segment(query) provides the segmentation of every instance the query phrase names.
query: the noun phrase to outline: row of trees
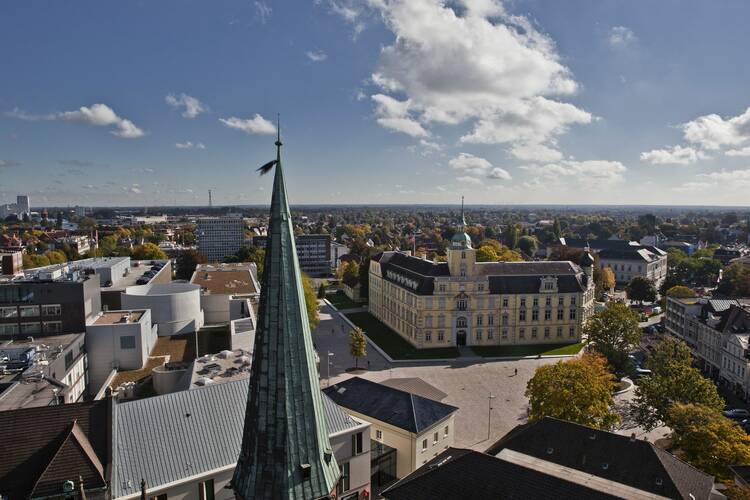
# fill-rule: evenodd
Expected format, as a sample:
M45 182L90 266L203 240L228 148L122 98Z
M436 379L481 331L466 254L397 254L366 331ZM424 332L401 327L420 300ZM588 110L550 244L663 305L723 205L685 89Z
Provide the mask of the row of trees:
M653 347L646 360L646 366L652 373L640 379L630 408L631 416L638 425L648 431L662 424L672 429L672 445L675 451L691 464L724 481L731 479L729 465L750 463L750 438L740 426L722 415L724 402L713 383L702 376L699 370L693 367L690 348L680 340L667 337ZM640 343L640 331L636 317L625 305L616 303L591 317L585 327L590 349L581 357L540 367L527 385L526 394L530 403L529 415L531 420L551 416L609 431L620 422L620 417L614 409L613 391L617 385L613 372L620 373L629 369L628 353ZM684 293L677 288L673 293Z

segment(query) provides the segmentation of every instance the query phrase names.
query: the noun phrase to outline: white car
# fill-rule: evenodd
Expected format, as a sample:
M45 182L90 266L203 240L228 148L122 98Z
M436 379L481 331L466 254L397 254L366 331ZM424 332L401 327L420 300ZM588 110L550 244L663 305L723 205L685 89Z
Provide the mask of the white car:
M723 412L724 416L733 419L746 419L750 418L750 411L743 409L731 409Z

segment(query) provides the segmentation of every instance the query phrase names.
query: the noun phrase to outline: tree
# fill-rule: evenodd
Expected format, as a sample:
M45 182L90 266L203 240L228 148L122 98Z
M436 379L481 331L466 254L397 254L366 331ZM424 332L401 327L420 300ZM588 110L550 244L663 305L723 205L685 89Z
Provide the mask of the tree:
M641 379L635 391L635 398L632 404L634 418L637 423L649 431L662 423L671 426L669 411L673 405L678 403L703 405L718 411L724 407L724 400L720 397L714 384L709 380L703 377L699 371L691 366L690 348L683 342L673 338L667 337L651 349L645 365L653 372L648 376Z
M608 291L613 290L616 284L616 281L614 273L610 267L605 267L601 269L600 280L602 289Z
M366 348L367 340L365 335L361 328L356 327L349 333L350 341L350 354L355 358L355 368L358 368L358 359L366 356Z
M68 261L66 254L60 251L54 250L52 251L48 251L43 254L48 258L50 264L60 264Z
M177 279L190 280L198 264L206 263L207 259L204 255L195 250L190 249L182 251L177 255L176 262L176 269L175 276Z
M311 279L304 273L302 275L302 280L305 303L307 311L308 320L311 332L315 330L320 322L317 299Z
M476 262L498 262L498 256L495 250L492 246L482 246L477 250L475 254L476 258Z
M694 466L722 481L730 481L733 475L729 468L730 465L746 464L750 463L750 436L736 423L726 418L716 409L700 405L676 403L668 411L670 425L673 430L673 444L682 452L681 457Z
M638 316L624 304L619 302L611 302L607 308L592 315L585 324L583 333L591 347L604 356L612 367L619 372L625 371L628 367L629 363L628 355L640 342L642 334L638 322Z
M536 238L532 236L522 236L518 241L518 247L525 255L532 256L535 254L538 248L538 242Z
M243 247L237 252L235 254L224 259L225 262L251 262L256 265L257 277L259 281L262 279L265 255L265 250L254 246Z
M729 297L742 297L750 295L750 267L740 262L736 262L726 267L723 272L721 281L717 289L717 293Z
M640 303L645 302L652 302L656 300L657 292L653 282L645 277L637 276L630 281L630 282L626 287L626 292L628 299L637 301Z
M359 264L354 261L350 261L344 266L342 274L342 281L347 285L353 287L357 285L359 281L359 277L360 273Z
M586 353L580 357L539 367L527 385L525 394L529 399L530 409L528 418L532 421L549 416L601 429L611 429L619 420L619 416L612 411L613 401L612 392L615 385L615 379L608 369L605 358L595 353Z
M696 297L696 293L690 287L680 285L676 285L668 289L666 293L667 297L684 298L691 298Z
M554 218L553 229L553 233L555 237L555 238L559 239L562 235L562 230L560 222L558 218Z
M524 261L523 257L520 253L505 246L503 246L501 251L497 255L497 261L504 262L517 262Z
M145 243L142 245L136 245L132 251L132 258L136 260L163 260L167 259L166 253L153 243Z
M46 266L50 265L49 259L45 255L33 254L24 254L22 258L23 262L23 266L25 269L29 269Z
M57 212L56 221L56 227L59 229L61 229L63 224L63 213L60 211Z

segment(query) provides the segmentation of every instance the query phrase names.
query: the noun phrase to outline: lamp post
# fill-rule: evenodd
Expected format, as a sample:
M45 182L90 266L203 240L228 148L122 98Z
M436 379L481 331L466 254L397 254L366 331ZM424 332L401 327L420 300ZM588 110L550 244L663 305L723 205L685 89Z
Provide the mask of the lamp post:
M488 436L487 440L491 439L490 438L491 432L491 413L492 409L493 409L491 405L493 400L497 396L493 396L491 392L488 398Z
M330 387L330 357L334 356L334 353L327 351L327 387Z

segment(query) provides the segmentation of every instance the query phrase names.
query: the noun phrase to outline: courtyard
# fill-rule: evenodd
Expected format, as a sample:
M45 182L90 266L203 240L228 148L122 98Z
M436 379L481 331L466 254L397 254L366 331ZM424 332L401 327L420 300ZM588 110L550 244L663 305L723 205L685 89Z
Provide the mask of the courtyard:
M524 394L526 385L538 366L558 362L561 358L547 358L498 361L485 361L480 358L439 362L408 362L390 363L368 344L367 357L358 361L359 370L354 371L355 361L349 352L348 332L350 328L333 309L326 305L321 305L321 323L312 335L320 356L321 384L325 386L355 375L378 382L393 378L420 378L448 395L442 402L459 407L456 417L456 437L455 446L483 450L516 426L526 422L528 401ZM624 419L624 425L616 432L628 435L635 433L638 438L647 438L651 441L663 437L665 429L661 428L647 434ZM625 413L626 403L633 396L631 391L616 397L618 409Z

